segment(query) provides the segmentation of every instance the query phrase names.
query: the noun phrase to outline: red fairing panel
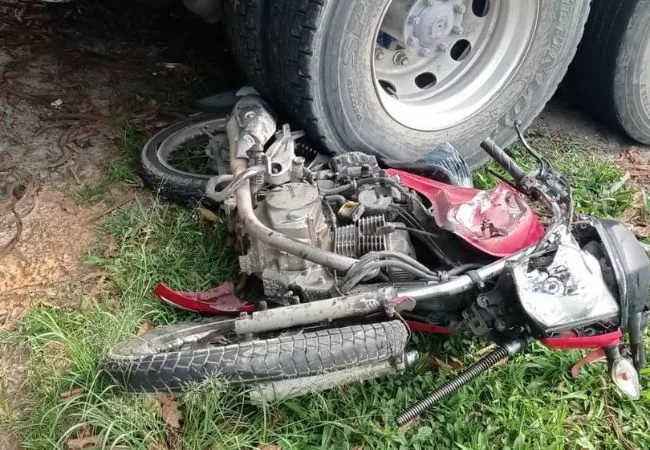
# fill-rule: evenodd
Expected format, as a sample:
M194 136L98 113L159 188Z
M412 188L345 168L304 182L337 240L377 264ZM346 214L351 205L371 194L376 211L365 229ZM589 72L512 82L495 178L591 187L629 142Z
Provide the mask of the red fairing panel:
M544 233L544 229L531 207L515 189L504 183L494 189L486 191L450 185L395 169L388 169L387 174L400 177L401 184L418 192L431 202L433 218L439 226L455 234L480 251L496 257L505 257L538 243Z
M204 292L189 292L175 291L163 283L159 283L153 293L164 302L172 306L185 310L208 314L229 315L236 315L242 312L251 312L255 311L255 305L250 305L236 297L235 292L235 288L232 282L227 282L219 286Z

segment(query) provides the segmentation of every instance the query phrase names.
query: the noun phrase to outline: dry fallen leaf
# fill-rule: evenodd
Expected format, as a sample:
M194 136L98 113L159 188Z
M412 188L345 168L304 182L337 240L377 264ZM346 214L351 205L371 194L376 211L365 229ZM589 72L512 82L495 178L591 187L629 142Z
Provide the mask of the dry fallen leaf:
M80 450L95 447L100 443L100 437L96 436L91 435L91 436L82 437L77 439L72 439L67 442L68 450Z
M409 432L418 426L420 422L420 418L416 417L399 428L405 434Z
M71 200L64 200L59 203L60 207L67 213L71 215L75 215L75 216L79 214L79 209L75 202Z
M504 365L509 361L509 357L508 359L507 357L497 362L493 367L499 367Z
M166 444L160 443L149 443L147 446L147 450L168 450L169 448Z
M212 211L206 208L200 207L198 209L199 218L201 221L212 222L217 222L218 220L218 216Z
M364 448L364 444L358 444L354 446L353 446L351 450L363 450Z
M172 428L176 429L180 428L180 423L183 418L182 413L178 407L178 405L171 395L165 394L160 396L161 412L161 416L164 422Z
M138 326L137 333L138 336L150 331L154 328L154 325L152 321L148 319L146 319Z
M79 387L66 392L62 393L59 398L59 402L65 402L80 396L86 392L87 391L83 388Z
M428 368L435 368L437 367L454 370L458 371L463 367L461 363L457 361L453 360L446 362L440 359L433 355L430 354L425 357L425 366Z
M258 450L282 450L282 448L276 445L265 443L260 443L258 446Z
M240 291L244 289L246 287L248 280L248 275L245 273L243 273L240 278L236 286L236 291Z
M494 344L492 344L477 351L477 356L482 357L496 349L497 345L493 343Z

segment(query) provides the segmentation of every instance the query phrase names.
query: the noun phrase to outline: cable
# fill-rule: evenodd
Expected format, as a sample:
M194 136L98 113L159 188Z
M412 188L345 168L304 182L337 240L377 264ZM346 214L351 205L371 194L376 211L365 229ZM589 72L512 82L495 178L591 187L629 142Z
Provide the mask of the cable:
M425 235L417 233L416 236L427 248L430 251L444 264L449 267L454 267L455 263L447 256L439 245L435 241L432 236ZM408 211L403 208L394 206L390 206L388 209L395 213L411 228L426 231L417 218ZM440 238L440 236L436 236L436 238Z
M481 268L485 265L474 263L467 263L469 264L464 264L453 268L447 271L447 274L451 277L458 276L463 274L471 270L476 270Z
M422 279L429 281L434 281L439 282L441 278L437 275L431 275L425 272L419 270L401 261L382 260L368 263L357 273L349 278L346 274L347 282L346 280L341 288L342 292L347 293L366 277L375 271L382 268L391 267L407 271Z

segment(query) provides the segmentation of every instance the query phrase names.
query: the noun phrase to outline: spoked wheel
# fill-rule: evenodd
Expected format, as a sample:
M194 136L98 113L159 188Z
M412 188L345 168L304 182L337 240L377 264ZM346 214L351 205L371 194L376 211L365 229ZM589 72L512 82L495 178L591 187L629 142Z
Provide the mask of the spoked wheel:
M234 333L234 319L214 319L199 323L187 323L156 329L122 343L111 349L104 363L104 369L116 382L134 390L147 392L175 390L210 379L216 379L235 385L250 384L316 375L389 360L396 357L402 357L409 333L401 321L393 321L333 328L327 328L311 331L302 330L276 333L275 336L245 340Z
M148 185L162 197L184 204L195 206L203 201L207 184L210 178L228 170L228 164L225 158L228 154L228 140L225 132L227 120L223 117L206 115L200 115L175 124L154 136L145 146L141 154L142 177Z
M209 201L205 196L208 182L212 177L227 174L229 170L229 147L226 129L228 118L217 115L199 115L173 125L154 136L144 147L141 154L141 168L144 181L161 197L186 205L195 206ZM296 141L295 153L310 162L317 156L317 151L304 137Z

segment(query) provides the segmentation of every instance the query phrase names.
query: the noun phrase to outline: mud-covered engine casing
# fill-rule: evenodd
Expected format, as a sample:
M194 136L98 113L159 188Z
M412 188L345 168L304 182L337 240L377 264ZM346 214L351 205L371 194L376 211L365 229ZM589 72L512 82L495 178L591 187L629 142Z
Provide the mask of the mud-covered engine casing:
M258 203L255 213L259 220L272 230L290 237L329 250L332 246L332 231L323 214L323 204L317 187L307 183L293 182L272 188ZM322 267L303 258L283 252L259 240L250 239L246 253L238 259L243 272L256 275L262 279L266 296L284 296L287 292L287 287L293 286L300 287L301 291L309 293L314 296L326 295L334 283Z

